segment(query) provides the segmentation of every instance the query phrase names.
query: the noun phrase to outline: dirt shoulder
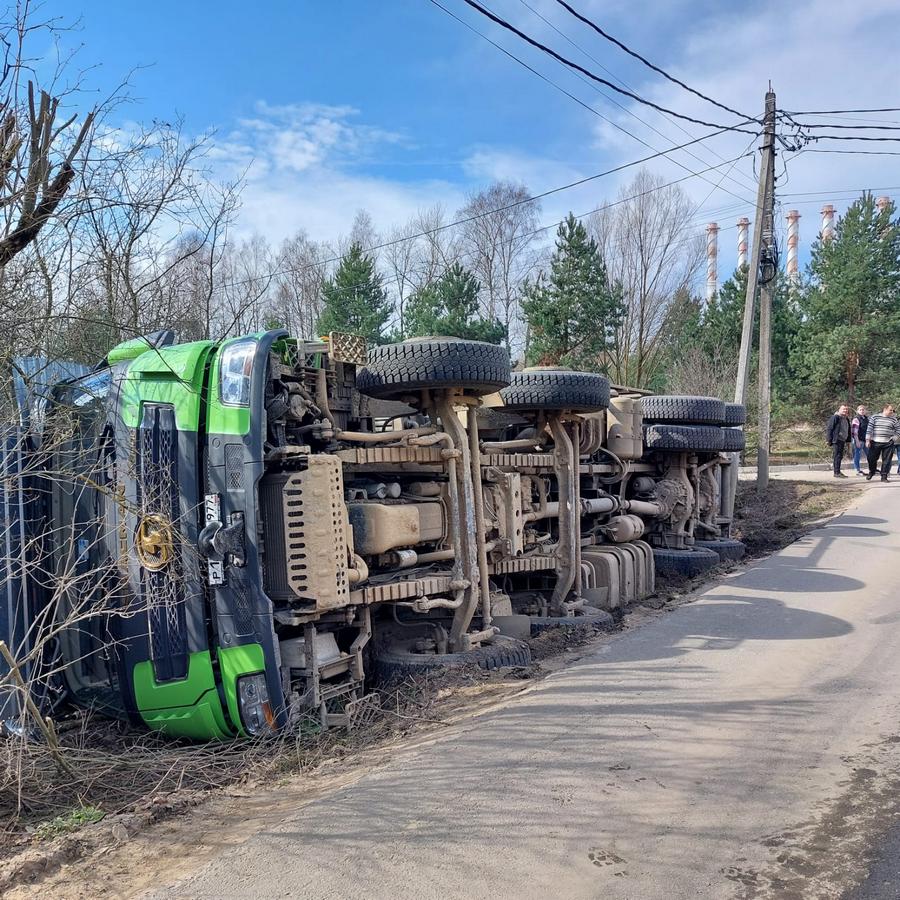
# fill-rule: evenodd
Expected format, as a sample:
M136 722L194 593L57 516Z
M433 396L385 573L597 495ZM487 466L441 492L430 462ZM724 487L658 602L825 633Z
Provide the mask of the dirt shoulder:
M275 746L187 748L136 738L136 747L149 770L164 773L140 800L102 809L103 783L94 794L57 816L6 832L0 875L0 895L11 897L57 896L76 897L131 896L152 886L162 853L169 876L193 868L231 844L337 787L352 783L379 766L512 699L536 681L586 655L618 635L583 627L570 631L552 630L531 641L535 661L527 668L488 673L480 671L453 673L400 684L382 696L382 715L364 729L351 733L310 734ZM741 484L735 534L748 545L748 560L774 552L850 506L864 487L856 482L829 484L779 480L765 496L757 495L753 484ZM745 562L728 564L695 579L660 581L658 595L630 612L616 628L630 630L685 603Z

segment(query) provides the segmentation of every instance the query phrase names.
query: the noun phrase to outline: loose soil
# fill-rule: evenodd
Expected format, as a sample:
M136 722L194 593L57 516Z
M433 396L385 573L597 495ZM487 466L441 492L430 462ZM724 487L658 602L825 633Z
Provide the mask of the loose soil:
M149 783L140 799L122 797L115 807L104 806L106 794L102 780L77 802L46 810L41 820L25 817L8 822L0 852L0 895L5 897L64 896L68 898L124 896L151 884L152 867L139 864L153 843L148 836L162 828L174 868L193 862L197 852L193 838L196 822L215 818L227 823L229 811L237 803L241 808L240 819L246 826L247 798L262 795L281 784L301 792L304 803L339 783L352 782L393 754L429 739L428 735L508 701L533 681L569 664L615 636L582 626L548 631L531 640L533 661L529 667L495 671L456 671L414 679L387 688L380 694L381 712L369 725L349 733L305 734L242 750L220 746L180 748L145 736L116 736L111 728L101 729L101 743L111 758L116 752L109 742L131 740L165 776ZM774 480L767 494L758 496L753 483L740 484L734 536L747 543L749 560L776 551L847 508L864 486L855 482L820 483ZM714 579L746 563L728 563L693 579L660 579L657 594L616 624L615 629L632 629L692 599ZM66 823L79 820L78 809L100 810L106 817L69 831ZM117 768L107 760L111 777ZM83 731L78 748L84 750Z

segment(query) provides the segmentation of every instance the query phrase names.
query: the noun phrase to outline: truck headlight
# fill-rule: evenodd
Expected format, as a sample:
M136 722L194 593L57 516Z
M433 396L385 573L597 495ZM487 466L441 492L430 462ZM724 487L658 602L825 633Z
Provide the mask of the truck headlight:
M244 730L250 735L258 735L274 729L275 721L269 696L264 672L237 678L238 705Z
M250 388L253 363L257 347L257 341L251 338L235 341L227 345L221 352L219 386L220 401L224 404L235 406L250 406Z

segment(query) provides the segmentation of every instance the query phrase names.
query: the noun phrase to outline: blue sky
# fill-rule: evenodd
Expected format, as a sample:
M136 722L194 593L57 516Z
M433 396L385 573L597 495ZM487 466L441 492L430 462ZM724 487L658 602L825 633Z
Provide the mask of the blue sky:
M436 202L454 212L469 192L500 176L522 181L535 193L652 152L516 64L426 0L302 0L264 3L156 0L153 4L83 0L79 3L50 2L44 7L67 16L80 9L81 29L66 40L82 43L81 64L101 64L87 76L89 83L107 91L133 68L133 102L117 113L122 123L183 115L188 132L216 131L214 161L223 176L248 170L239 228L277 240L302 228L314 238L334 239L349 230L356 209L366 208L383 231ZM772 78L782 106L789 109L900 105L894 46L900 28L900 5L894 0L870 0L865 6L832 0L797 0L793 3L731 4L662 0L643 2L573 0L573 5L680 77L742 110L759 111L767 79ZM605 66L645 96L699 118L729 122L729 117L654 75L573 20L554 0L485 0L486 4L535 36L593 69ZM785 205L800 208L802 257L817 228L820 204L833 198L842 207L840 188L900 186L899 158L804 154L791 161L780 185ZM620 101L642 121L606 101L590 87L472 12L459 0L441 0L454 13L523 58L599 112L659 149L690 139L669 120L625 100ZM710 217L731 228L739 215L752 215L752 163L744 159L733 168L686 181L683 186L699 204L698 232ZM582 213L615 196L633 170L545 200L541 219L549 223L569 209ZM695 171L745 151L749 136L725 136L691 156L674 155ZM648 167L671 180L687 174L682 167L663 159ZM722 230L723 270L728 270L734 231ZM527 7L540 13L582 49L574 47ZM701 126L688 125L691 136L705 133Z

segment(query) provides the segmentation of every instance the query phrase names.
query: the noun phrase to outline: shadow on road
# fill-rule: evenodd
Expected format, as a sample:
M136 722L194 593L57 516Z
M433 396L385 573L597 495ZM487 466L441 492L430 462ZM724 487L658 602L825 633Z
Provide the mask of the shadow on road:
M766 565L751 569L741 575L734 583L735 587L746 588L759 591L816 593L847 592L861 590L866 586L858 579L819 568L808 568L803 565L802 560L788 557L780 557L776 560L769 560Z
M635 631L628 639L611 644L604 660L618 662L672 658L697 650L730 650L747 641L781 641L814 640L838 637L851 633L853 629L849 622L829 614L797 608L770 597L723 596L717 595L701 603L686 605L670 616L645 629L646 635Z

